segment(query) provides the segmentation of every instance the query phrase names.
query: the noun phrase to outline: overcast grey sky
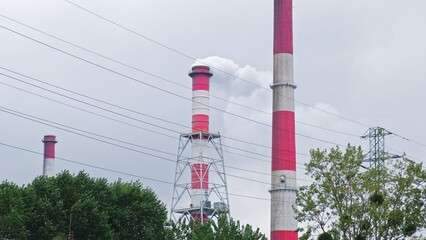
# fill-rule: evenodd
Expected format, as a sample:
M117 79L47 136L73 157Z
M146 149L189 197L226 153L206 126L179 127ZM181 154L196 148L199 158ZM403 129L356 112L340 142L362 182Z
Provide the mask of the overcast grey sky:
M367 148L367 142L359 138L369 127L379 126L420 143L426 143L425 112L422 105L426 102L426 69L425 65L426 47L426 2L422 0L347 0L294 0L294 43L296 94L296 100L309 105L296 104L297 132L298 163L307 162L309 149L350 143ZM271 91L266 90L272 81L272 39L273 1L222 0L208 1L183 0L179 1L137 0L124 1L100 0L87 1L73 0L74 2L158 42L211 65L227 73L262 86L256 87L213 68L210 93L254 109L244 108L212 97L211 106L266 124L271 124ZM7 68L64 88L179 124L175 125L90 101L95 104L133 118L137 121L79 103L0 75L0 106L77 128L170 153L171 155L139 149L171 160L177 151L179 132L187 132L191 119L191 102L114 74L54 50L1 28L0 67ZM8 28L136 79L191 99L191 79L186 75L194 61L93 16L64 1L58 0L1 0L0 14L16 20L76 44L179 84L185 88L119 65L46 36L0 16L0 25ZM0 111L1 130L0 143L42 152L41 138L46 134L54 134L58 137L57 156L132 174L172 182L174 178L175 163L112 146ZM254 152L258 154L224 148L226 165L267 173L257 174L227 168L229 174L268 183L270 168L269 157L270 149L224 138L224 144ZM1 157L0 179L25 184L42 173L42 156L0 145ZM211 109L211 129L226 136L262 145L270 145L271 128ZM269 201L231 196L230 201L233 217L269 233ZM268 198L269 185L228 176L229 193ZM426 146L396 137L389 137L386 142L390 152L405 152L416 161L423 161ZM58 160L56 164L57 172L68 168L72 173L83 170L96 177L105 177L112 181L118 178L129 181L138 179ZM75 106L147 129L136 128L71 108L10 87L10 85ZM167 205L171 203L172 186L142 179L145 186L152 188ZM0 68L0 72L64 94L71 94L15 75ZM303 166L298 164L299 185L306 184ZM304 123L350 134L342 134L309 126ZM341 115L353 121L333 116L315 108ZM324 140L319 141L303 136L308 136Z

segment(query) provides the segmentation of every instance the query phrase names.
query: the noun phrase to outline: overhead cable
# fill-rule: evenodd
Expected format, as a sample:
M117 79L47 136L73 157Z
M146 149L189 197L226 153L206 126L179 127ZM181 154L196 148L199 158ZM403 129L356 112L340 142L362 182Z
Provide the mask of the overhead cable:
M79 129L55 122L37 117L0 106L0 111L31 121L54 128L70 133L93 140L110 145L120 148L138 153L170 162L174 163L177 161L164 157L160 156L150 153L138 150L115 143L107 141L108 140L120 143L126 144L131 146L140 148L169 155L175 155L170 153L148 147L117 139L98 134L91 132ZM233 175L233 177L255 182L260 182L254 179L250 179L243 177ZM240 170L244 171L244 169L238 168ZM237 169L235 166L231 168ZM101 137L102 139L96 138ZM79 132L85 133L83 134ZM108 139L104 140L103 139Z
M28 39L45 46L75 58L92 65L128 79L144 85L165 93L175 96L182 99L187 100L192 102L192 99L183 96L175 93L142 81L133 77L127 75L114 70L91 61L75 55L68 52L55 47L41 41L35 39L24 34L18 32L2 25L0 27L13 33ZM273 128L271 125L236 114L225 110L210 106L210 108L227 114L232 116L256 123L260 125L272 128L278 131L285 131L284 129L278 128ZM344 145L333 142L310 136L303 134L292 132L293 133L300 136L322 142L334 145L343 146Z
M138 36L155 44L178 54L187 58L208 66L234 78L238 79L251 85L253 85L269 92L271 92L271 89L265 87L252 82L234 75L214 66L208 64L198 60L198 59L187 54L181 51L175 49L157 41L125 26L114 21L95 12L73 2L69 0L63 0L66 2L82 10L107 22ZM296 102L314 109L328 114L348 121L359 125L364 126L369 128L370 125L348 118L331 112L325 110L291 98L284 96L285 97Z
M21 22L4 15L0 13L0 16L38 32L55 39L70 45L77 48L85 51L113 62L132 69L162 80L173 84L187 89L192 89L185 85L180 84L176 82L160 76L130 65L107 56L96 52L63 39L53 35L45 32ZM265 114L272 115L272 113L261 110L248 106L223 98L210 94L211 97L248 109ZM358 137L358 135L337 130L323 127L312 124L307 123L298 121L296 123L320 129L354 137Z
M58 157L56 155L55 159L62 161L80 165L90 167L92 168L110 172L137 178L151 181L169 185L173 185L174 183L167 181L148 177L129 173L112 169L99 166L91 164L89 164L77 161L66 158ZM43 153L19 147L1 142L0 141L0 145L10 148L22 151L27 152L38 155L43 155ZM239 197L257 200L271 201L275 201L268 198L264 198L247 195L242 194L230 193L229 194L229 195Z
M29 83L23 80L0 72L0 75L4 76L22 83L29 84L30 86L38 88L56 95L70 99L89 106L93 107L115 114L119 116L128 118L132 120L136 121L165 130L170 131L174 133L180 133L173 129L165 127L138 119L107 109L98 106L63 94L42 87L34 84ZM130 126L135 127L168 137L174 138L174 137L160 132L141 127L118 120L90 111L56 100L34 93L28 91L5 83L0 83L3 85L40 97L54 102L60 104L98 116L124 124ZM225 152L249 158L266 162L270 162L270 161L252 157L238 153L227 151L225 149ZM225 147L231 149L235 149L249 153L252 152L247 150L241 149L223 144L221 144ZM297 156L298 155L310 156L309 155L301 153L296 152ZM141 113L144 116L151 116L146 114ZM262 156L270 158L267 154ZM159 119L158 117L152 117L155 119ZM131 112L139 113L133 110ZM165 121L169 123L174 123L169 121ZM255 153L254 154L260 155L262 154ZM29 76L23 75L29 78ZM19 73L12 71L17 74ZM6 68L0 67L2 69ZM89 97L91 99L95 99L90 97ZM79 94L74 92L72 93ZM238 141L237 139L233 138L234 139Z

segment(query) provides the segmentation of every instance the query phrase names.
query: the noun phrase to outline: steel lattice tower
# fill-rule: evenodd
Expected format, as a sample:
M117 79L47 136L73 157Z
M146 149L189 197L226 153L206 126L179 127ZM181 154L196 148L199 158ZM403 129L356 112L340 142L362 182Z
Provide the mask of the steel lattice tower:
M214 134L209 132L209 80L212 75L208 66L194 66L189 74L192 79L193 92L192 115L192 133L180 134L177 158L174 184L170 216L172 220L176 221L181 218L185 217L193 221L198 219L203 222L222 213L229 215L230 211L227 186L223 153L220 134Z
M375 168L379 169L383 168L385 164L385 160L390 159L397 158L401 157L398 155L390 154L385 151L385 136L391 135L392 133L385 129L381 127L375 127L367 129L367 131L361 138L369 140L369 150L364 157L364 162L370 162L370 168Z

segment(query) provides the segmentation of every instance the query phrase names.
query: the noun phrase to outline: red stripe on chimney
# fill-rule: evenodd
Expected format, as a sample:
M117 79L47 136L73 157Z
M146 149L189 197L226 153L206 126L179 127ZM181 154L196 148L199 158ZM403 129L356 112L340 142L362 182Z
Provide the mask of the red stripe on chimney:
M295 135L295 116L294 112L286 111L277 111L273 113L273 121L272 126L274 126L272 133L272 171L277 170L296 170Z
M292 17L292 0L282 0L280 1L275 1L274 8L274 53L288 53L293 54L293 40Z

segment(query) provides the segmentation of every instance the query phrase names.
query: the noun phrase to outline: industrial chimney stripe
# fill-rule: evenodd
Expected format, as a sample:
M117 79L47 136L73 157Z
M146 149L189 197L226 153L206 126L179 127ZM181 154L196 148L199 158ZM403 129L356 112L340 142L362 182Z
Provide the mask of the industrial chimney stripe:
M292 0L275 0L274 7L274 53L288 53L293 54L293 40L292 17Z
M191 174L191 188L194 189L208 189L209 172L208 171L208 164L198 163L192 165Z
M209 117L208 115L198 114L192 116L192 131L195 132L208 132L209 130Z
M202 90L209 91L209 77L211 76L203 74L199 74L199 75L197 78L193 79L193 83L192 87L193 91L196 90ZM204 73L204 71L197 71L200 73Z
M55 161L54 163L55 157L55 144L57 143L56 138L56 136L50 135L45 135L42 141L44 144L44 154L43 171L43 175L46 176L51 177L55 175Z
M191 206L195 208L201 207L206 199L206 191L209 187L209 164L205 162L208 158L208 140L203 133L209 133L209 80L212 75L208 66L193 66L189 75L192 79L192 131L193 135L192 139L191 170ZM207 219L207 215L193 213L192 218L201 218L203 222Z
M272 171L279 170L289 170L296 171L296 167L295 138L295 131L294 112L286 111L279 111L273 113L273 126L282 126L278 129L273 129L272 140L275 146L272 152L272 159L275 159L272 162ZM290 149L294 149L293 151Z
M297 86L294 84L293 61L292 0L274 0L274 65L273 83L271 87L273 91L273 108L272 131L272 147L271 180L271 240L298 240L297 225L293 208L296 203L296 195L297 191L296 174L295 120L294 107L294 90Z
M209 132L209 79L212 75L209 67L205 66L193 66L192 71L188 74L192 79L192 93L193 91L192 100L192 132Z
M274 231L271 235L271 239L280 239L284 240L291 239L297 239L298 237L298 236L297 232L291 231Z

